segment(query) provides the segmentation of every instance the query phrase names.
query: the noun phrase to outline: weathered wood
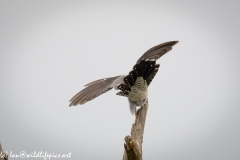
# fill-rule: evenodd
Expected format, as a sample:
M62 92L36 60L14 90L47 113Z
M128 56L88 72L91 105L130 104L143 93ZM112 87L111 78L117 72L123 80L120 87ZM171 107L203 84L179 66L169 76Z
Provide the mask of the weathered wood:
M8 155L5 153L4 153L0 142L0 160L8 160Z
M141 106L141 107L136 113L136 117L135 122L132 126L131 132L131 136L126 136L125 139L124 149L125 149L123 157L123 160L142 160L142 146L144 130L145 123L148 107L148 101L145 105Z

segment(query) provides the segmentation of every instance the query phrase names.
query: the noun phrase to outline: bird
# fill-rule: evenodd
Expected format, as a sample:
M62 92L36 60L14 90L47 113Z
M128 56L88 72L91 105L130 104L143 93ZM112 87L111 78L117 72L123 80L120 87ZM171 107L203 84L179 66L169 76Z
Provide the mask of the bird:
M92 100L113 88L116 90L121 90L116 95L127 97L131 114L136 114L138 106L142 106L148 102L148 88L151 82L157 73L160 66L160 64L156 64L156 61L161 57L171 50L173 46L180 41L167 41L169 42L162 43L151 48L144 53L137 61L130 72L126 75L122 75L96 80L85 85L85 88L79 92L69 100L70 104L69 107L73 106L85 104L87 102Z

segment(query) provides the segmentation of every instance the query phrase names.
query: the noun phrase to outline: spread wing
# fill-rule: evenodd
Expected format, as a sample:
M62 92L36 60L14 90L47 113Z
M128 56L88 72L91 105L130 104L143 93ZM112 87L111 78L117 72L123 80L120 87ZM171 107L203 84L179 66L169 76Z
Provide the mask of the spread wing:
M114 77L106 78L94 81L85 85L86 87L74 96L69 102L71 102L69 106L75 106L79 104L83 104L93 99L106 92L110 90L118 84L115 83L119 83L123 77L124 76L118 76Z
M148 59L154 61L155 61L165 54L166 53L168 52L173 48L171 47L178 43L178 41L168 41L170 42L166 42L153 47L148 50L138 59L137 63L138 63L142 60L144 59Z
M85 85L86 88L85 88L74 96L70 101L71 102L69 106L75 106L79 104L83 104L110 90L113 88L122 90L121 92L117 93L117 95L126 96L128 96L128 92L126 92L130 89L125 87L127 86L119 86L119 84L125 83L131 86L138 76L143 75L141 76L146 75L145 77L148 84L149 85L154 77L158 70L159 66L154 63L154 67L150 67L151 70L147 70L145 65L142 66L140 62L143 60L144 61L155 61L173 48L171 47L178 43L178 41L170 41L158 45L147 50L138 60L136 64L137 66L141 68L139 72L140 73L135 73L135 71L134 70L130 72L128 76L119 76L101 79L92 82ZM148 64L147 63L147 68L149 68Z
M133 66L133 70L123 79L123 83L121 83L118 87L121 91L122 92L118 92L117 95L124 96L128 97L129 92L130 92L131 88L135 82L138 77L143 77L144 80L146 80L148 87L157 73L160 66L159 64L156 64L156 61L162 56L166 53L170 51L174 45L178 43L178 41L170 41L155 46L146 51L138 60L136 64ZM130 90L125 88L128 88L126 87L127 85Z

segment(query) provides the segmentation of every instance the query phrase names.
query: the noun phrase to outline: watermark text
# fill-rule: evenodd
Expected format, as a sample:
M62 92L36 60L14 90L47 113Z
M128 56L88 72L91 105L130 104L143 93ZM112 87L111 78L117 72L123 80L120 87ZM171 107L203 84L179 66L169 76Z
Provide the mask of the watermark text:
M49 159L54 158L58 159L57 158L61 159L62 158L66 159L67 158L71 158L71 152L66 154L60 154L52 153L48 153L46 150L45 152L41 151L36 151L29 153L25 152L27 151L22 151L18 153L13 153L12 151L8 152L6 150L4 154L4 152L0 152L0 158L8 158L6 157L13 158L43 158L45 160L51 160Z

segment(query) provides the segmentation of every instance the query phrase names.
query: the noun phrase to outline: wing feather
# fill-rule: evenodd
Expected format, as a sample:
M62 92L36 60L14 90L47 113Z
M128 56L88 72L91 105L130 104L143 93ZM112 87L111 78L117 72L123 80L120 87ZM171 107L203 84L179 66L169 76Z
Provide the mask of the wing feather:
M89 91L87 92L82 96L80 101L79 104L83 104L87 102L87 99L91 99L92 96L92 99L98 97L95 95L100 95L102 91L103 89L104 91L104 87L106 89L108 85L107 85L103 83L100 83L92 85L95 87L93 88Z
M124 83L130 86L132 86L136 80L136 78L143 75L149 85L156 74L158 70L159 66L157 63L155 66L155 61L157 60L166 53L170 51L174 45L178 43L178 41L170 41L158 45L151 48L144 53L138 60L132 71L127 76L123 76L125 75L113 77L100 79L89 83L84 86L87 87L83 89L70 99L70 105L68 106L74 106L79 104L83 104L89 101L110 90L114 87L116 89L120 89L118 85L124 82ZM129 88L123 87L122 86L121 91L122 92L117 93L117 95L126 96L127 98ZM147 62L143 64L139 62L141 62L141 60L146 60L146 61L150 60L152 62Z
M172 45L173 46L179 42L177 41L168 41L170 42L166 42L153 47L148 50L138 59L137 63L139 63L142 59L146 59L155 60L155 61L165 54L166 53L172 49Z
M121 76L117 76L115 77L106 78L98 80L97 80L87 84L87 87L82 90L79 92L74 96L70 99L70 103L71 102L69 106L74 106L79 104L83 104L91 100L108 91L112 89L113 88L113 84L116 79Z
M104 93L105 93L113 88L113 86L112 88L110 84L108 87L106 83L102 83L99 87L98 86L96 90L85 96L85 97L81 102L80 104L83 104L99 96Z

